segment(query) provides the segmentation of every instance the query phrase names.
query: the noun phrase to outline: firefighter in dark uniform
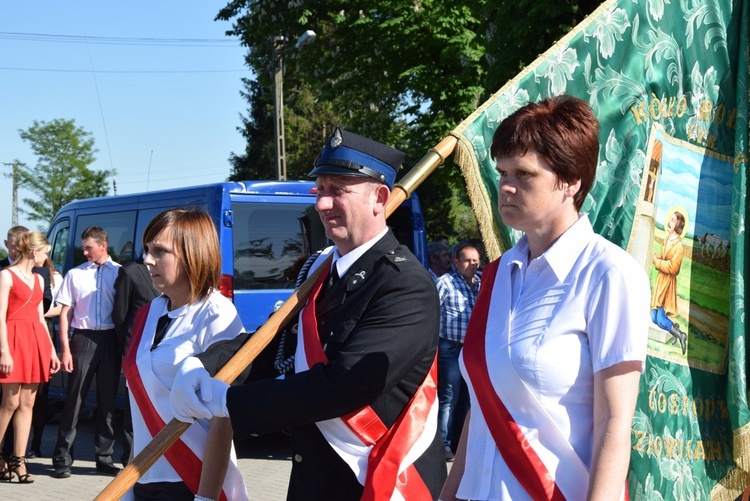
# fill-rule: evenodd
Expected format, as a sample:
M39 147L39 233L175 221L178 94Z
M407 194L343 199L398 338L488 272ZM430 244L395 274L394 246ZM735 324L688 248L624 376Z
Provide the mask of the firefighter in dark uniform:
M440 311L436 291L429 273L408 249L400 244L386 225L385 211L397 171L405 155L401 151L337 128L309 175L316 178L317 196L316 207L333 246L316 258L313 269L333 253L333 266L320 277L299 317L296 335L285 335L287 352L294 351L294 369L282 379L253 380L243 385L230 387L210 377L243 341L225 342L182 365L170 397L176 418L184 421L215 416L230 416L238 441L255 434L289 429L293 463L287 499L338 500L404 498L408 500L436 499L447 474L441 438L437 428L436 363Z

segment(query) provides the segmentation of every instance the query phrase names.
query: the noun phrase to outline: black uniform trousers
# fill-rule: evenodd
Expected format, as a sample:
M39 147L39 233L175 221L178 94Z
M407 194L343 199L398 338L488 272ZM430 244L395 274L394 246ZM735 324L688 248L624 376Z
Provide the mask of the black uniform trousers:
M114 448L114 437L113 420L116 393L118 388L121 362L117 347L117 340L114 329L97 331L76 329L70 343L70 347L73 359L73 370L68 379L66 402L61 415L56 446L53 456L54 467L71 466L73 459L71 453L75 440L80 410L92 383L96 377L96 401L97 405L95 431L95 455L98 462L111 462Z

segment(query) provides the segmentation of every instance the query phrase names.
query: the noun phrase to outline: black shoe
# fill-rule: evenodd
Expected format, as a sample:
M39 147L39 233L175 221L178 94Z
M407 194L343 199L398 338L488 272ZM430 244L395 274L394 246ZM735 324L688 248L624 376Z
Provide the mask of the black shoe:
M687 333L680 330L680 325L675 322L672 326L669 333L673 336L673 340L679 340L682 353L683 357L686 353L686 349Z
M122 470L111 462L96 461L96 468L97 472L98 472L110 475L116 475Z
M27 453L26 458L28 459L41 458L43 457L39 449L35 449L33 448Z
M63 479L64 478L69 478L71 475L71 468L68 466L55 466L54 468L54 472L52 476L55 478Z

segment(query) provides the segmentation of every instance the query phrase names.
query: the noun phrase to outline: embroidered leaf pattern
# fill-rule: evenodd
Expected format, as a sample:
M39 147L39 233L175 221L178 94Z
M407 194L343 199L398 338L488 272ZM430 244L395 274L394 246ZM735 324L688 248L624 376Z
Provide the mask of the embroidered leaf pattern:
M617 42L622 41L624 33L630 25L626 12L622 9L612 7L603 14L597 23L594 23L592 32L584 34L584 40L591 36L596 37L599 48L599 53L603 59L609 59L614 53Z
M577 58L577 53L575 49L568 47L559 51L555 54L545 63L539 66L539 71L535 70L535 76L538 82L541 78L548 79L548 95L557 95L565 93L568 81L572 79L573 72L579 65Z

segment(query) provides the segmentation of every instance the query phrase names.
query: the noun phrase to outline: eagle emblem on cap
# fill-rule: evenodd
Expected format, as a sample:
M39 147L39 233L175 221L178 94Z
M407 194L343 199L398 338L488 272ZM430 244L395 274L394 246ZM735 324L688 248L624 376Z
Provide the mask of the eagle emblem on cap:
M333 135L330 140L329 145L332 148L336 148L342 144L343 143L343 139L340 128L336 128Z

